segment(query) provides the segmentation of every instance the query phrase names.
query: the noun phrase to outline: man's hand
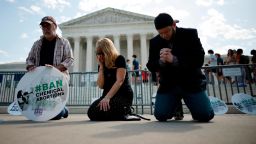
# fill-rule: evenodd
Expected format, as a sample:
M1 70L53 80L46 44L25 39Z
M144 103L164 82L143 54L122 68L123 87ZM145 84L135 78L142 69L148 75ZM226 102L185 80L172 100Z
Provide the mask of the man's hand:
M47 64L45 64L46 67L50 67L50 68L54 66Z
M55 67L60 70L62 72L68 69L64 66L65 65L60 64L57 66Z
M164 63L172 63L173 61L173 57L174 57L171 52L171 49L167 48L162 48L160 51L160 61Z

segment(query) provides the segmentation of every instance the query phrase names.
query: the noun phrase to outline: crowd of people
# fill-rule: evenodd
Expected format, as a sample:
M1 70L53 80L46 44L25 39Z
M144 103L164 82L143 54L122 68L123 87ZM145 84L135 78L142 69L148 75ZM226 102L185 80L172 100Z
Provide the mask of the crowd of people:
M256 66L252 65L248 66L248 64L256 64L256 50L251 50L251 53L252 57L243 54L243 49L240 48L236 50L234 49L229 49L226 56L222 58L220 54L218 53L214 53L214 51L210 49L208 52L209 56L209 60L205 66L211 66L211 68L207 68L205 69L205 73L209 83L214 84L215 82L214 80L210 78L212 75L216 76L219 84L223 83L227 81L231 83L232 84L236 82L237 82L239 87L246 87L248 82L249 83L255 83L256 81ZM217 67L221 65L238 65L241 69L241 76L236 76L238 77L232 76L224 76L223 73L223 68L221 67Z

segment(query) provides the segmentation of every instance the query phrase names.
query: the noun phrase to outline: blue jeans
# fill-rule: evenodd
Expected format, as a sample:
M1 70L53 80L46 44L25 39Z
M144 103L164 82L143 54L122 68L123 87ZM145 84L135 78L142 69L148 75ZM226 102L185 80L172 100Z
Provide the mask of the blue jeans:
M195 93L190 93L183 90L179 87L175 87L175 88L170 89L167 91L163 92L158 91L156 97L155 108L154 115L157 120L162 121L167 121L165 120L170 119L174 116L176 107L177 107L177 101L179 100L179 96L181 96L191 113L193 119L202 122L207 122L211 120L214 116L214 112L211 106L210 100L209 99L206 93L206 91L203 91Z

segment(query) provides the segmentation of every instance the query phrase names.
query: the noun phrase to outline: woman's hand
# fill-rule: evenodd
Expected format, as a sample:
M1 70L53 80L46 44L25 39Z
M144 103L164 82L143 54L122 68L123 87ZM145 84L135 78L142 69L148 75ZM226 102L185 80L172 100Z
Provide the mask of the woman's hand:
M99 62L99 65L103 65L104 63L104 55L98 55L96 56L97 60L98 64Z
M109 99L106 95L100 102L98 105L100 108L100 110L107 111L110 109L110 103L109 105L110 99L110 97Z

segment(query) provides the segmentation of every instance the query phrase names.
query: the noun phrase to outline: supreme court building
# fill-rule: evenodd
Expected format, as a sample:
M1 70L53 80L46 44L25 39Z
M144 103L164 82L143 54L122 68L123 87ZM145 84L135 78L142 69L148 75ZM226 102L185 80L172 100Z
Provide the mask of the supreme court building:
M154 17L140 14L117 9L111 8L106 8L83 16L60 24L59 27L62 32L62 36L69 40L74 54L74 59L75 59L73 67L70 71L77 72L84 72L97 71L97 64L95 52L95 46L98 39L106 37L111 39L120 53L122 55L127 59L133 60L132 55L136 54L139 61L143 70L146 66L147 60L148 60L149 46L149 40L154 37L157 33L154 26Z

